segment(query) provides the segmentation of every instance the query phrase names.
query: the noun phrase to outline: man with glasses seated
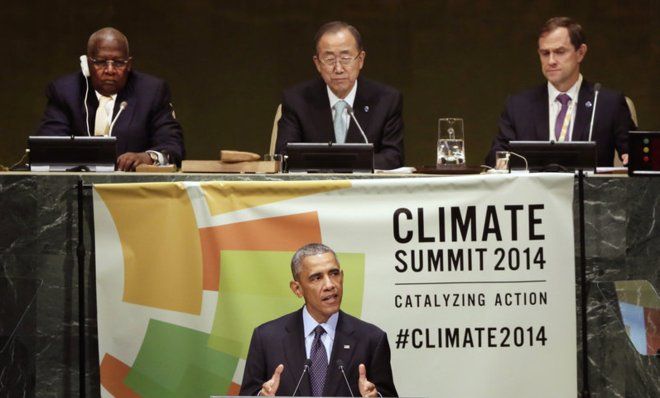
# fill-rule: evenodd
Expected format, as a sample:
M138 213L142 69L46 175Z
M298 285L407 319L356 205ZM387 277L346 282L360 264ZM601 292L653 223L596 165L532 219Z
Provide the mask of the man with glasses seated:
M48 136L67 136L74 135L105 136L109 135L117 137L117 170L133 171L138 165L145 164L165 165L171 163L180 164L185 152L181 125L175 118L170 91L166 83L159 78L132 70L132 59L129 54L129 45L126 36L114 28L104 28L90 35L87 47L87 57L81 57L81 71L60 78L51 83L46 90L48 102L37 135Z
M278 123L277 153L286 154L286 144L290 142L343 143L363 143L364 139L354 121L348 113L348 109L352 108L355 116L364 131L369 143L374 145L374 161L376 169L391 169L403 166L404 160L402 106L402 94L395 89L385 85L359 77L366 56L360 34L356 28L344 22L334 21L321 26L315 37L315 53L313 61L321 77L300 84L284 91L282 102L282 116Z

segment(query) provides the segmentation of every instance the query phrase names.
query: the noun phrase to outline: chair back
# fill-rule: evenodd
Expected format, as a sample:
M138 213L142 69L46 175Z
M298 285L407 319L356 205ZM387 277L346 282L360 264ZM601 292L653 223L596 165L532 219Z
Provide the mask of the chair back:
M283 105L279 104L276 110L275 116L272 129L271 136L270 146L269 151L269 153L272 157L275 153L275 151L278 133L278 123L280 119L282 114L281 109L282 111L282 106Z

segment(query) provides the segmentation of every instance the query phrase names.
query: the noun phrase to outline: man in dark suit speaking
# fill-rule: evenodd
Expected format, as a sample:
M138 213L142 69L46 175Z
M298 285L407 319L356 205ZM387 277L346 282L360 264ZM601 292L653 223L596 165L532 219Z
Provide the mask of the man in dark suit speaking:
M596 142L598 166L612 166L615 147L621 156L623 163L627 163L628 151L628 131L635 128L624 97L621 93L601 88L596 103L594 85L584 80L580 72L580 65L587 52L586 40L581 26L568 17L555 17L547 21L542 27L538 40L538 50L542 71L547 80L544 84L530 90L509 97L499 122L499 133L494 140L485 162L492 166L495 162L495 152L509 150L509 142L516 140L549 141L588 141L592 112L596 107L591 140Z
M286 154L286 144L290 142L337 143L362 143L366 141L348 111L352 107L355 116L363 130L369 143L374 145L374 166L378 169L390 169L401 167L404 161L402 109L403 105L401 93L391 87L359 77L366 55L363 48L361 36L357 29L344 22L335 21L327 23L320 28L315 37L315 53L313 61L321 77L302 83L284 91L282 102L282 116L279 121L276 151L281 154Z
M297 311L261 325L254 330L247 357L240 395L289 396L351 396L355 393L364 397L397 396L390 363L390 350L386 333L377 327L340 311L343 288L343 273L333 250L323 244L309 244L299 249L292 258L291 267L294 280L289 283L294 294L305 301L304 307Z
M174 115L169 88L163 80L132 70L132 59L129 54L128 40L121 32L112 28L103 28L89 37L86 56L81 57L81 71L60 78L51 83L46 91L48 102L37 135L52 136L86 135L93 136L113 135L117 137L117 168L124 171L133 170L140 164L157 164L180 163L184 155L184 149L182 129Z

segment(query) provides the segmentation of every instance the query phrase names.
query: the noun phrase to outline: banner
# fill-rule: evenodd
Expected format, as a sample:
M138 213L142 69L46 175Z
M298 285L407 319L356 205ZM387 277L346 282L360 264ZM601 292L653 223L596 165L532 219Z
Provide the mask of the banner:
M289 290L291 258L296 249L309 242L322 242L335 249L345 275L342 309L388 332L396 388L401 396L452 397L574 397L577 391L574 240L572 211L573 181L572 174L532 174L390 179L254 182L193 182L95 185L94 207L99 344L102 396L129 397L202 397L237 394L253 327L297 309L304 303Z

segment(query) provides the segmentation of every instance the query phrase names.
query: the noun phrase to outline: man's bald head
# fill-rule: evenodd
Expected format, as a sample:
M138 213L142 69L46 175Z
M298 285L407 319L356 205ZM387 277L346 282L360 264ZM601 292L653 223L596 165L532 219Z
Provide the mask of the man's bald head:
M90 72L90 76L92 85L96 91L105 96L110 96L116 94L123 89L126 84L132 68L132 60L129 54L129 47L127 37L116 29L108 27L98 30L91 35L88 41L87 60Z
M129 51L129 45L127 37L123 33L116 29L111 27L106 27L94 32L89 38L87 46L87 55L91 57L96 57L100 48L102 47L109 46L119 49L124 53L124 57L127 58L130 56Z

